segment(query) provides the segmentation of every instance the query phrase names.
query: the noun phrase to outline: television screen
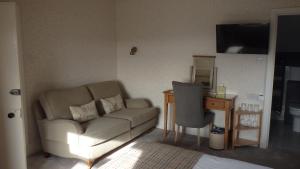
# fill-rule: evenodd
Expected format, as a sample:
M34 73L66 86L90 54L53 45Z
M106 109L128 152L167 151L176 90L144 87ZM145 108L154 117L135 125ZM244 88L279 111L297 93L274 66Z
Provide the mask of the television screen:
M270 28L269 24L226 24L224 25L217 25L216 27L217 39L217 53L231 53L252 54L266 54L268 53L269 43L269 28Z

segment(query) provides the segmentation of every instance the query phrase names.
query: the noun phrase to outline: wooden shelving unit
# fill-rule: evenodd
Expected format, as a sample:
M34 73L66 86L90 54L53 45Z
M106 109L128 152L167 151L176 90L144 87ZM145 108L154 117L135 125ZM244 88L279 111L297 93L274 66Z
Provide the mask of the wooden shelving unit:
M255 112L243 111L239 109L239 110L234 113L234 120L233 125L234 123L232 138L232 148L243 146L246 146L255 145L259 146L260 142L261 131L262 115L263 112L262 111L258 112ZM241 124L240 123L241 116L243 116L244 115L254 115L258 116L258 126L254 127L245 126ZM241 131L245 130L256 130L257 132L257 140L250 140L244 139L239 137L240 131Z

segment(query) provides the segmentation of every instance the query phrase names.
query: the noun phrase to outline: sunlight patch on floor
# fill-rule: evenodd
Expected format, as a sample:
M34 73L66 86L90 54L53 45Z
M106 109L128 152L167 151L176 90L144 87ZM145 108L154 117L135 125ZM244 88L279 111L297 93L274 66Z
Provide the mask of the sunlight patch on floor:
M139 160L142 154L143 154L142 150L140 150L134 147L137 143L135 142L133 142L114 153L110 155L104 159L102 160L107 161L107 162L100 164L94 166L94 169L102 169L121 168L119 167L129 169L135 168L136 164Z
M70 169L88 169L88 167L85 163L81 162L79 162Z
M133 147L137 144L136 142L132 142L126 146L110 155L106 157L99 162L93 165L95 166L91 167L94 169L105 169L118 168L121 166L123 167L121 168L131 169L135 167L137 162L142 154L142 151ZM71 168L69 169L87 169L88 167L86 163L82 161L77 163ZM124 154L129 155L125 158L124 159Z
M137 144L135 143L137 142L133 142L129 144L123 148L114 153L106 158L107 159L111 159L109 160L115 159L119 157L125 153L130 151L135 148L132 147Z

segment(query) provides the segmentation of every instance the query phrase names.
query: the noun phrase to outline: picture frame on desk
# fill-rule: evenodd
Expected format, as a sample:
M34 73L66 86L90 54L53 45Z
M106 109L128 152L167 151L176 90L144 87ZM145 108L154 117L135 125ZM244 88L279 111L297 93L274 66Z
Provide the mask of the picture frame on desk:
M217 69L218 71L217 67L213 67L212 75L211 77L210 84L206 86L204 84L204 89L207 89L207 92L212 94L216 94L217 84ZM191 66L192 71L190 72L192 72L191 75L191 83L200 83L196 81L196 70L194 66Z
M205 88L212 89L213 87L214 74L215 60L216 57L214 56L208 56L198 55L194 55L193 58L193 65L192 78L192 82L198 84L202 84Z

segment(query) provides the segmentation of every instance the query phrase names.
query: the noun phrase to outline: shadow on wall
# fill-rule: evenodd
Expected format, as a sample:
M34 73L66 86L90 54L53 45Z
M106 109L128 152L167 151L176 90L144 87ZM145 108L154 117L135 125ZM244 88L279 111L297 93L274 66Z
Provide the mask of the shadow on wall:
M120 87L122 95L123 95L123 99L127 99L132 98L128 92L127 91L125 87L121 81L117 81ZM140 98L138 99L143 99L147 101L148 104L152 107L153 107L153 103L147 98ZM161 109L158 107L156 108L159 113L161 112Z

